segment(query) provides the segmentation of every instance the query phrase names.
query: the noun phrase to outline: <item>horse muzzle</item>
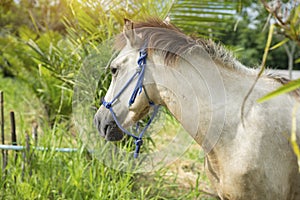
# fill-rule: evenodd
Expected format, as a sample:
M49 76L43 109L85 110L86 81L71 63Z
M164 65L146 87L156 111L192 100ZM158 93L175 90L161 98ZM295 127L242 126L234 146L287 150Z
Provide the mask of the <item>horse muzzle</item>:
M100 135L100 136L104 137L107 141L118 141L122 139L124 135L124 134L118 127L116 123L110 113L109 111L108 113L106 109L100 108L97 112L94 117L94 124L96 127Z

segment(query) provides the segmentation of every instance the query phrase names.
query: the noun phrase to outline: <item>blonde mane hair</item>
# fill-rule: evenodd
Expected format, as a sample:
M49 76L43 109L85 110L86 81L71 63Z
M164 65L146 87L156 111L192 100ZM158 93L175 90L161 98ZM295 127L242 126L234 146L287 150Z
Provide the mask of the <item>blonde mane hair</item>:
M201 38L197 38L192 36L188 36L175 26L170 23L167 23L157 18L150 18L145 21L135 22L134 24L134 28L137 34L142 36L142 39L147 42L148 53L151 54L153 50L157 49L159 50L163 50L163 54L165 61L166 65L171 65L175 63L181 55L186 53L195 47L201 47L210 55L212 59L217 60L223 63L227 66L230 66L234 68L240 68L244 65L237 61L231 52L226 50L222 45L215 43L211 40ZM126 42L125 37L123 32L117 36L115 44L115 49L120 50L125 46Z

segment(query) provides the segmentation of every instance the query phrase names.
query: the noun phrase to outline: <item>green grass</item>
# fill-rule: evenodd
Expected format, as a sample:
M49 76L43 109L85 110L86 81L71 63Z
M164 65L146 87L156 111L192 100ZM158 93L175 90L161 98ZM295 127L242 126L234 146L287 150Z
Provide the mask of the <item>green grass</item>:
M88 153L83 142L77 137L68 121L61 121L55 125L51 130L47 124L41 125L38 145L51 148L54 147L67 147L78 148L78 152L68 153L62 153L51 150L42 152L42 151L19 152L9 151L8 154L9 161L6 170L6 176L0 179L0 186L1 188L0 199L56 199L73 199L77 200L86 199L150 199L154 200L167 199L213 199L205 194L200 189L205 189L208 183L203 171L203 158L199 158L200 150L197 144L192 144L188 151L183 156L173 163L167 166L164 166L153 172L141 173L125 172L121 170L122 166L118 166L113 168L109 165L104 163L95 156ZM7 121L9 110L15 110L17 114L17 119L19 142L20 145L25 145L25 141L24 132L30 133L32 120L41 120L43 109L38 100L34 96L30 89L25 87L21 82L15 79L6 79L0 78L1 88L5 93L5 120ZM127 151L132 151L132 145L118 144ZM129 162L130 158L125 157L123 162ZM111 162L117 162L118 154ZM6 127L6 133L9 133L9 127ZM105 144L100 142L100 149ZM103 154L108 154L111 152L103 152ZM163 132L159 134L168 135L162 131ZM164 135L162 138L168 139ZM144 150L148 148L143 146ZM2 162L0 169L2 171ZM31 140L31 144L35 143Z

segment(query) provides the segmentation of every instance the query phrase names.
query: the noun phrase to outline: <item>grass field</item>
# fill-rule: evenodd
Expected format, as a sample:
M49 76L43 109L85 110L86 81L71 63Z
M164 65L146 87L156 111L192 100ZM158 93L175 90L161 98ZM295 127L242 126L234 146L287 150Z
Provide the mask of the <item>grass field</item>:
M64 122L58 123L50 129L43 115L44 110L38 99L36 99L30 89L25 87L23 83L14 79L6 79L0 78L0 90L4 91L5 99L5 121L6 143L10 144L9 127L9 113L11 110L15 111L17 124L17 130L19 145L25 145L25 132L30 133L34 121L40 125L38 146L51 147L67 147L78 148L78 152L68 153L62 153L51 150L42 152L32 150L28 152L19 152L9 151L8 156L9 160L6 169L6 173L2 173L0 199L71 199L189 199L215 199L202 191L210 191L209 185L203 169L204 165L200 147L197 144L193 143L182 156L175 161L152 172L143 173L125 172L108 166L102 162L95 156L88 153L83 142L78 138L70 123ZM161 143L166 142L173 136L168 133L173 129L165 128L160 134L153 137L155 143L159 137L161 142L152 147L152 151L159 147ZM129 144L121 148L133 148ZM2 162L1 169L3 171Z

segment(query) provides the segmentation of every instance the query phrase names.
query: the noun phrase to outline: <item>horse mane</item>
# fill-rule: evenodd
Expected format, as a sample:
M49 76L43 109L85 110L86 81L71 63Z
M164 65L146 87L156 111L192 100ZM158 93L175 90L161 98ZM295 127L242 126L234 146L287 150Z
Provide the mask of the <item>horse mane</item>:
M218 44L214 42L210 39L199 38L187 35L178 28L172 24L164 21L158 18L150 18L144 21L134 22L134 28L137 34L142 36L143 41L147 41L147 47L148 55L152 53L156 50L160 50L164 58L165 64L171 66L175 64L179 60L180 56L192 51L196 47L200 47L204 49L212 59L221 62L223 65L248 74L256 74L254 70L246 67L238 61L232 53L224 48L224 46L219 43ZM124 48L126 44L126 41L124 33L120 33L116 38L114 45L116 50L120 50ZM290 81L290 80L281 76L272 74L266 74L266 76L284 85ZM298 90L293 91L294 96L300 97L300 89L296 89Z
M134 29L138 35L142 35L142 39L148 42L147 48L149 55L155 50L161 50L166 64L168 65L172 65L176 63L180 57L180 56L189 52L195 47L201 47L210 55L212 59L217 60L228 66L239 69L244 68L248 71L248 68L244 67L241 63L236 60L232 53L224 48L222 44L217 44L211 40L202 38L198 38L184 34L179 28L170 23L167 23L157 18L150 18L145 21L134 22ZM117 36L115 43L115 50L121 50L126 44L124 33L122 33Z

